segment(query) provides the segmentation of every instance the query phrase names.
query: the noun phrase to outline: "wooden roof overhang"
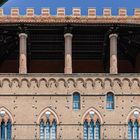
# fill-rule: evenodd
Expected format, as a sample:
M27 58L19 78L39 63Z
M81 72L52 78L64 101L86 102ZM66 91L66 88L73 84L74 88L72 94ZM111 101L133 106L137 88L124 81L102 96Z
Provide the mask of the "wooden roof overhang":
M8 16L6 17L0 17L0 50L1 52L0 57L1 63L6 59L17 59L19 51L19 41L18 34L21 32L26 32L28 35L28 56L30 59L53 60L55 59L60 60L64 60L64 38L65 28L70 28L73 35L73 59L84 59L88 60L95 59L101 59L105 64L108 59L109 55L109 37L108 37L110 33L114 32L119 34L118 43L118 57L121 59L128 59L133 65L135 62L135 58L137 54L140 50L140 18L128 17L121 18L117 17L108 18L102 17L91 18L85 17L50 17L46 18L42 17L23 17L25 16L17 17L12 17Z

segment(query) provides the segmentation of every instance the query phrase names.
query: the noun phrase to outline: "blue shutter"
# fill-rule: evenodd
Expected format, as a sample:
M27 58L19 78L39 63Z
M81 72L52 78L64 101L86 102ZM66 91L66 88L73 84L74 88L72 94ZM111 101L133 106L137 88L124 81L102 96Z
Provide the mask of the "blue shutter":
M43 120L41 120L40 125L40 140L44 140L44 124Z
M73 109L75 110L79 110L80 108L80 94L78 93L74 93L73 96Z
M132 140L133 138L133 127L131 119L128 123L128 140Z
M7 140L10 140L11 138L11 127L12 127L10 119L9 119L7 123Z
M94 124L93 120L91 120L89 128L90 135L89 138L90 140L94 140Z
M56 140L56 122L57 121L53 120L51 128L51 140Z
M95 140L100 140L100 123L97 119L95 127Z
M3 120L1 123L1 140L5 140L5 122Z
M114 109L114 94L112 93L108 93L107 96L106 105L106 109Z
M46 137L46 140L50 140L50 122L51 121L47 120L45 130L46 128L46 135L45 133Z
M134 123L134 140L139 140L139 130L138 123L137 119Z
M85 119L84 126L84 140L88 140L88 123Z

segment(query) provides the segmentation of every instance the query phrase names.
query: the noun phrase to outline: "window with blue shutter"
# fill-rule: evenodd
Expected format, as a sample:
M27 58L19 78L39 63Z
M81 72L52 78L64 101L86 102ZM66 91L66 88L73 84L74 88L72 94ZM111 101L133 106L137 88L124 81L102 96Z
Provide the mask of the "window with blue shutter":
M76 92L76 93L73 94L73 109L75 110L79 110L80 108L80 94Z
M133 138L133 125L131 119L128 123L128 140L132 140Z
M55 118L55 116L50 112L48 111L46 112L50 114L45 114L44 112L43 119L41 119L40 124L40 140L56 140L57 138L57 122Z
M108 94L107 92L106 103L106 109L114 109L114 94L110 92Z

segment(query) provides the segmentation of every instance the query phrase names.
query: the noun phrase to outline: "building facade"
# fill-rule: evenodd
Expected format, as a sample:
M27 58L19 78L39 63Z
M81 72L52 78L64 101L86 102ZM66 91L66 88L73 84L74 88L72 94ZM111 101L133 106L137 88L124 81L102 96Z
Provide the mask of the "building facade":
M127 16L127 9L119 9L118 16L111 16L111 9L104 9L102 16L96 16L96 9L92 8L88 9L88 15L82 17L80 9L74 8L71 16L66 16L64 8L58 8L56 16L50 15L50 9L42 9L41 15L35 15L33 9L27 9L26 15L19 15L19 9L15 8L11 10L11 15L4 15L3 9L0 9L0 72L0 127L1 139L50 139L82 139L86 140L117 139L134 139L138 140L140 137L140 130L139 126L140 118L140 60L140 9L135 9L133 16Z

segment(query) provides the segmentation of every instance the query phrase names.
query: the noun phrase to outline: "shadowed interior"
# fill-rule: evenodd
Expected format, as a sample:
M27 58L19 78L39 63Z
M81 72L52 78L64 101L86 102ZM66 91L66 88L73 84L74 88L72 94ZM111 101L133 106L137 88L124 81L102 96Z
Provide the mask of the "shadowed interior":
M109 73L109 67L110 55L109 48L110 50L109 35L110 33L114 32L118 34L118 67L119 73L134 73L140 72L140 26L131 24L128 25L126 24L68 24L70 25L64 24L31 24L25 23L27 24L1 24L0 27L1 34L0 37L0 73L18 73L19 69L19 39L18 34L23 31L28 34L27 47L27 53L28 73L64 73L64 56L65 52L64 41L64 37L65 27L69 26L71 27L71 31L73 35L72 48L72 53L73 63L72 61L73 69L73 73Z

